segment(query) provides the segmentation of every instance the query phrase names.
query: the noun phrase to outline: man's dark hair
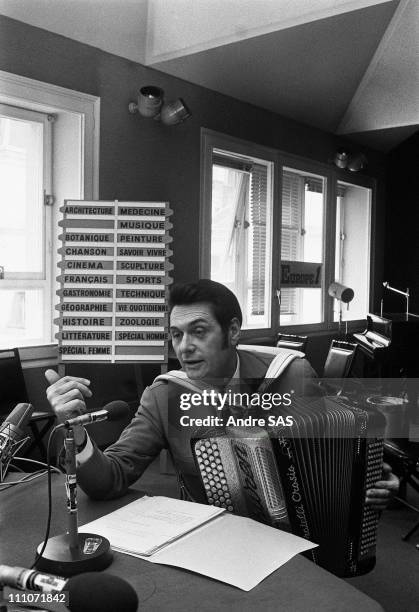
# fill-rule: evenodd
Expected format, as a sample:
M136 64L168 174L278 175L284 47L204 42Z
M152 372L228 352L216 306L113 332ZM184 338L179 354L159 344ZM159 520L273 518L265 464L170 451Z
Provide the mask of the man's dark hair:
M191 283L178 283L171 286L169 294L169 314L175 306L188 305L201 302L210 303L215 317L222 329L225 337L226 337L230 324L233 318L237 318L242 325L242 312L238 301L235 295L227 287L220 283L207 279L201 279L197 282Z

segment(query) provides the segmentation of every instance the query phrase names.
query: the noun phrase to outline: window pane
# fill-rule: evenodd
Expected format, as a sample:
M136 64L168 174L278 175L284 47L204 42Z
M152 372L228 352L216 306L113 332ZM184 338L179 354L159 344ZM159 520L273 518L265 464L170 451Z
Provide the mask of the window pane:
M38 122L0 117L0 265L4 267L6 278L13 278L16 273L26 273L35 274L37 278L42 278L44 266L43 244L44 240L43 205L43 125Z
M6 348L20 346L27 344L35 344L43 342L43 314L44 308L43 293L42 289L27 290L24 289L20 290L4 290L1 292L0 311L0 348Z
M228 286L236 295L241 305L243 313L243 328L265 328L270 326L271 274L271 210L272 206L271 181L271 164L250 157L236 156L218 150L214 152L213 169L211 240L211 278Z
M323 238L325 178L320 176L301 172L286 168L283 172L282 196L281 262L303 262L317 264L320 270L323 262ZM295 281L295 288L280 283L281 292L280 325L290 325L322 322L322 288L309 288L300 285ZM304 277L304 266L299 267Z
M317 323L322 320L322 291L320 288L314 289L305 289L301 288L293 289L285 289L281 289L281 308L280 325Z
M335 279L344 285L354 289L354 297L348 308L344 304L342 310L342 320L364 319L369 309L369 275L370 239L371 190L351 184L340 182L338 184L336 208L336 245L335 268ZM339 303L334 299L334 321L339 320Z

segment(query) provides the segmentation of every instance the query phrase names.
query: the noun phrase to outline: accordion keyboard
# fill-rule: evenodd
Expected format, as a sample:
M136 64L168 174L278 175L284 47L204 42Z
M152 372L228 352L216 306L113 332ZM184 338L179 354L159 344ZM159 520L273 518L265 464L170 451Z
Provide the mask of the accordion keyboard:
M220 451L219 446L215 440L200 440L195 447L195 455L197 460L208 501L212 505L222 507L231 512L235 512L230 489L227 483L227 478L220 455Z

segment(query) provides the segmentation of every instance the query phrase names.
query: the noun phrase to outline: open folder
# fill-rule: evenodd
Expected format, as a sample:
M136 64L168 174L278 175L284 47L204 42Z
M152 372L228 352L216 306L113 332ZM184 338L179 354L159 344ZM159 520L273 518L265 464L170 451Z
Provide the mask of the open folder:
M177 566L222 581L248 591L295 555L316 546L307 540L257 522L251 519L232 515L221 508L163 497L143 497L114 512L81 527L80 532L93 532L108 538L114 550L142 558L151 562Z
M81 531L90 531L108 538L114 550L137 556L149 556L193 530L211 520L226 510L222 508L164 497L151 497L145 496L113 512L82 527Z

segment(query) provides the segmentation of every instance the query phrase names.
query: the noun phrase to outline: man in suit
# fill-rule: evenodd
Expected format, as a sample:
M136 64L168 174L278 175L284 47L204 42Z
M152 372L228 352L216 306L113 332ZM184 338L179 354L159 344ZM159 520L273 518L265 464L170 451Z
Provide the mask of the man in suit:
M109 498L122 495L164 448L168 449L190 497L196 501L206 501L195 466L190 447L191 428L179 426L179 390L216 390L222 394L234 389L254 391L263 380L274 355L237 349L242 321L240 305L232 292L221 284L208 280L201 280L196 283L174 285L171 290L169 303L170 329L173 347L182 368L177 374L157 378L143 393L138 411L118 440L103 452L98 449L82 427L74 427L74 433L77 449L78 483L93 498ZM85 398L91 397L90 380L68 376L61 378L51 369L45 374L50 385L47 391L47 397L59 420L63 421L85 411ZM311 396L320 394L315 373L302 354L296 354L287 359L275 387L275 393ZM368 497L377 508L383 508L397 485L397 478L388 472L386 478L375 485ZM217 414L217 406L212 406L207 414Z

